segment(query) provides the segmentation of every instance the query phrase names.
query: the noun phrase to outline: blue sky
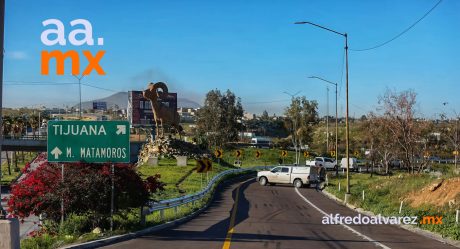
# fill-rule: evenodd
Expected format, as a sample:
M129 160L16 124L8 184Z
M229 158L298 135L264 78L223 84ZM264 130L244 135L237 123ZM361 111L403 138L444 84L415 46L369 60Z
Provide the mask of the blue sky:
M179 96L201 102L209 89L231 90L241 97L246 111L259 113L266 109L271 113L281 114L291 98L282 92L298 93L319 101L321 115L326 113L326 85L306 76L315 75L340 83L339 115L345 111L345 78L342 73L344 39L339 36L308 25L293 25L297 21L311 21L349 34L349 48L356 49L370 47L390 39L410 25L434 5L438 0L327 1L323 0L305 1L245 1L241 0L223 1L168 1L164 0L146 1L38 1L6 0L4 80L31 82L76 82L67 67L66 76L40 76L40 51L45 50L107 50L100 63L106 72L106 76L91 75L81 81L100 87L123 91L144 89L148 82L165 81ZM385 46L365 52L350 51L349 59L350 71L350 115L359 116L376 108L378 97L388 88L400 91L412 89L418 93L419 112L421 116L431 118L441 112L460 111L460 58L460 36L458 29L460 22L460 0L444 0L434 11L406 34ZM59 106L78 102L78 87L74 85L31 86L5 85L3 105L8 107L29 106L40 104ZM93 27L93 37L104 37L104 47L46 46L41 43L40 34L45 30L41 21L56 17L65 23L67 36L72 29L69 22L80 18L89 20ZM83 87L83 101L109 95L113 92ZM330 113L333 114L334 98L332 88L330 94ZM443 107L442 102L450 103Z

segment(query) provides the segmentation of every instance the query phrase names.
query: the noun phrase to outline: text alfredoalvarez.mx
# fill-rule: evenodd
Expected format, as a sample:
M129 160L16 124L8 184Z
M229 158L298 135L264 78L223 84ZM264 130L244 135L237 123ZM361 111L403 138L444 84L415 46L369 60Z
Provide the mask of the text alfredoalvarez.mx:
M95 42L93 38L92 25L88 20L82 19L76 19L70 22L71 27L82 25L84 28L74 28L69 34L67 40L65 34L65 28L63 23L58 19L48 19L42 22L43 26L48 28L41 33L41 40L44 45L49 46L53 46L57 45L66 47L68 41L72 46L80 46L85 45L90 46L94 46ZM43 50L41 53L41 75L49 75L50 71L49 66L51 59L55 58L56 66L56 75L64 75L65 60L70 58L72 75L80 75L80 54L75 50L70 50L66 51L56 50L51 51ZM94 70L99 75L104 75L106 74L100 64L100 62L105 53L105 50L100 50L94 55L88 50L83 50L82 53L88 63L85 69L83 70L82 75L89 75ZM105 40L101 37L97 39L96 45L103 46ZM54 25L56 28L50 28L49 25ZM55 36L51 38L51 40L49 36ZM78 35L81 39L77 39Z

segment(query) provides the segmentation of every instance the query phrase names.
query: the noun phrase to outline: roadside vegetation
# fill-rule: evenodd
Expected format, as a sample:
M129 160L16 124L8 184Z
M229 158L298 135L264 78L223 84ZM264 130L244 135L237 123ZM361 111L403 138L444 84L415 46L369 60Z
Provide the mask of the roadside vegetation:
M456 240L460 240L460 233L459 224L455 224L456 210L460 209L460 192L458 192L458 187L460 183L460 178L453 171L454 166L445 164L441 165L437 164L432 166L443 174L412 174L402 171L396 171L389 175L362 173L351 174L350 183L351 197L348 201L353 205L372 212L386 216L419 216L419 223L423 216L442 216L442 224L418 224L417 227L438 233L443 236ZM346 192L346 178L341 174L338 179L334 174L330 174L329 181L329 186L325 189L330 193L343 200ZM427 201L427 197L437 192L435 191L441 191L439 195L452 197L445 200L436 200L432 203ZM398 213L402 201L403 203L402 212ZM362 198L364 190L364 201Z
M9 185L17 179L22 173L22 171L27 163L31 161L37 154L29 152L6 152L3 154L9 153L13 155L8 155L8 157L2 158L1 168L2 174L1 181L0 185Z

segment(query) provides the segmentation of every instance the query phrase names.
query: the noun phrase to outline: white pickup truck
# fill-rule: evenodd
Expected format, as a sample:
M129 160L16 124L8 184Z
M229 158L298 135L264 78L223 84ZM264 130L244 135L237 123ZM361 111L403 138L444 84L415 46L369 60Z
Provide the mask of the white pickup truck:
M315 160L311 161L306 161L306 165L309 166L319 166L320 163L326 170L336 170L338 166L336 161L330 158L324 157L316 157Z
M256 180L263 186L270 184L275 184L279 183L286 184L293 184L297 189L305 185L309 187L311 183L318 183L318 171L317 167L313 166L312 167L308 166L278 166L269 171L262 171L258 172Z

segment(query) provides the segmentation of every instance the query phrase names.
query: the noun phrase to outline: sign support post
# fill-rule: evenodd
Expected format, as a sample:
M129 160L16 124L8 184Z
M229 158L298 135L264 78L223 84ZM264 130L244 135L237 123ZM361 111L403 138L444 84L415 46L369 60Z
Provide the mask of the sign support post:
M63 226L64 222L64 193L62 193L61 198L61 227ZM62 162L61 167L61 181L63 185L64 183L64 165Z
M113 223L114 205L114 192L115 188L114 187L114 183L115 171L114 164L112 164L111 167L111 210L110 227L110 231L113 231Z

